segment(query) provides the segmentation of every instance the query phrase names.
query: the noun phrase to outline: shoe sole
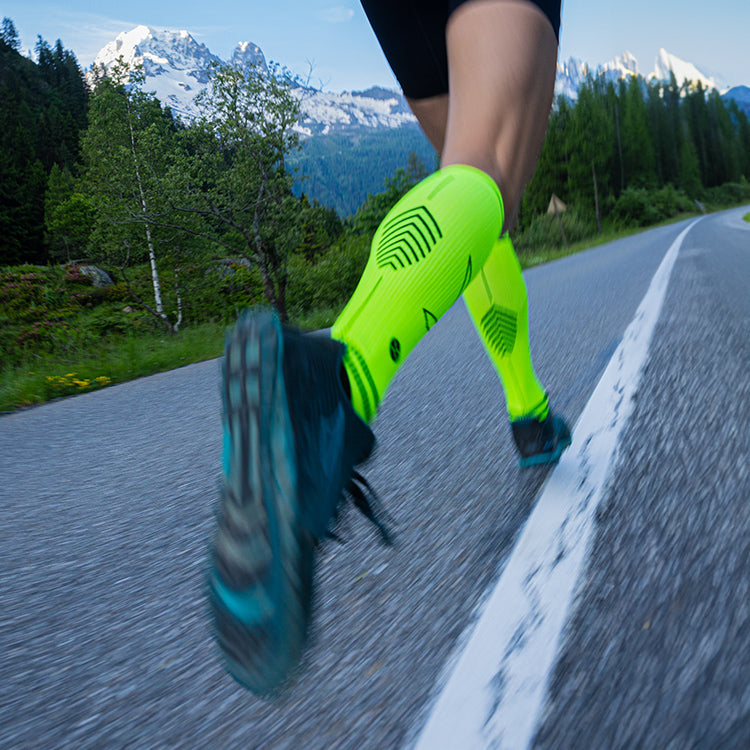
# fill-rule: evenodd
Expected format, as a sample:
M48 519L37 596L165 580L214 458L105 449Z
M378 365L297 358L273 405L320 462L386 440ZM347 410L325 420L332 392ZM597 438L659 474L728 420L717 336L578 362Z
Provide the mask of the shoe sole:
M241 315L227 343L223 368L223 401L226 436L222 490L221 518L212 553L212 567L209 576L209 598L218 640L227 670L239 682L257 694L272 694L287 680L300 658L306 637L310 611L314 541L298 522L300 515L294 434L288 408L283 370L283 335L277 316L265 311Z

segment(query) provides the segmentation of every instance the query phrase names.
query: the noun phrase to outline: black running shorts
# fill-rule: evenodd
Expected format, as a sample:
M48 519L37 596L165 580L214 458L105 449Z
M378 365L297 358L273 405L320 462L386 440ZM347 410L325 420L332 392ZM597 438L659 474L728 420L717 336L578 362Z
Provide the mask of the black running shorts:
M362 5L392 70L407 97L415 99L427 98L448 92L448 67L445 31L448 19L454 10L468 0L361 0ZM558 40L561 14L561 0L526 0L538 6L550 21Z

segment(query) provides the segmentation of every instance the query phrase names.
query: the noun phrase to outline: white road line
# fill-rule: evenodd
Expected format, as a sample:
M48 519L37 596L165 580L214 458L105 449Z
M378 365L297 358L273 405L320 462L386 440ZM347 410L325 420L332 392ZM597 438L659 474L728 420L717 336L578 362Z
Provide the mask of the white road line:
M415 750L467 750L491 748L518 749L530 746L546 696L548 677L554 664L575 586L587 554L595 510L604 492L617 457L618 439L631 413L636 392L676 257L684 238L699 218L680 233L665 255L635 315L573 431L573 443L549 477L500 578L470 636L461 639L466 645L452 661L455 665L415 743Z

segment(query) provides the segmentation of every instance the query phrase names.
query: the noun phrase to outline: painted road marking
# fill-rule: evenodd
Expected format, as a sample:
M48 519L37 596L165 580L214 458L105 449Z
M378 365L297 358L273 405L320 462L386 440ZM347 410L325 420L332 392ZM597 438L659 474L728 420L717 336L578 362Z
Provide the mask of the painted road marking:
M677 254L684 239L699 218L682 231L667 251L634 317L572 432L574 441L548 479L494 590L486 597L484 607L471 633L462 638L459 652L451 661L452 669L415 744L415 750L527 749L533 737L546 696L548 678L553 666L578 577L587 555L594 515L616 461L619 437L632 411L633 402Z

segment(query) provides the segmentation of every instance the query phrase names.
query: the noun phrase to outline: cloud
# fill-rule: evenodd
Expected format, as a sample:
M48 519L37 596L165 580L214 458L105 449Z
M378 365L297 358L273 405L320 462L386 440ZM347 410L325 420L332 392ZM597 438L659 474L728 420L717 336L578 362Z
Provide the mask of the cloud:
M343 6L334 6L319 10L319 15L322 20L328 23L345 23L351 20L354 16L354 10Z

